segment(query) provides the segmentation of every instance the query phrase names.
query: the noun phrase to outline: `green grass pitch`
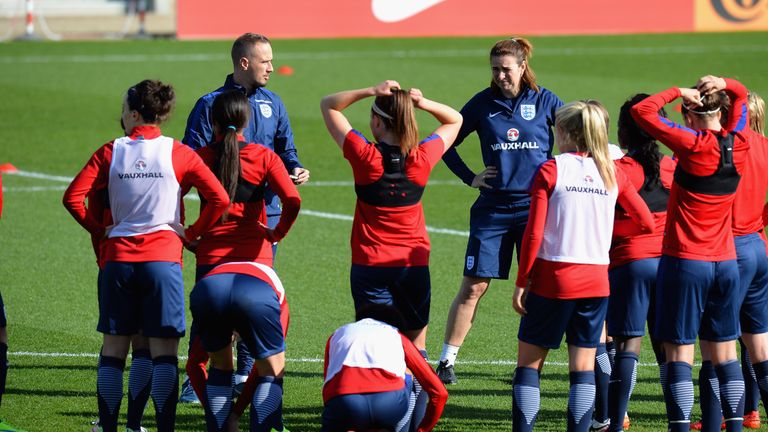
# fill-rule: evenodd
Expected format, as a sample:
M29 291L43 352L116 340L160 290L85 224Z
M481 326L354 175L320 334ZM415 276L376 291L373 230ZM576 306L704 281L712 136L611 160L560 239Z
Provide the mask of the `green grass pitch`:
M368 86L392 77L406 87L420 87L426 96L459 107L489 82L488 50L496 38L430 39L284 40L274 41L275 67L288 64L296 70L292 76L273 75L268 87L282 96L289 112L302 162L312 171L311 183L300 188L305 212L280 247L276 268L286 286L293 316L288 341L284 411L287 426L293 431L318 431L321 410L322 356L325 340L336 327L352 319L353 310L348 283L350 221L319 216L319 212L351 216L354 206L353 187L328 182L351 180L351 171L325 131L318 108L321 96L338 90ZM0 285L9 319L11 369L0 416L30 431L85 430L96 415L95 368L100 336L96 331L96 266L88 237L60 205L66 180L4 175L4 213L0 223ZM0 163L10 162L23 171L67 178L75 174L99 145L121 134L119 123L121 99L127 87L145 78L155 78L174 83L178 95L175 114L163 132L180 139L189 110L200 95L221 85L231 67L228 58L230 42L139 41L76 43L0 43ZM620 104L631 94L689 85L706 73L738 78L751 89L768 97L768 33L531 38L536 48L531 63L540 83L564 99L595 98L604 102L615 120ZM475 325L460 354L457 371L461 384L449 387L450 399L437 431L494 431L511 429L511 385L518 319L511 307L512 282L496 281L483 301ZM453 231L431 234L433 302L428 346L433 359L439 355L447 310L460 282L469 210L477 192L463 185L441 164L436 168L423 200L428 225ZM656 431L665 429L665 413L652 356L646 343L630 413L633 431ZM565 348L551 352L542 380L542 406L536 430L564 431L568 383ZM184 405L178 408L178 431L197 431L205 429L201 407ZM473 135L459 149L472 168L481 169L477 141ZM367 132L368 103L361 103L348 110L353 125ZM186 254L185 282L192 288L194 258ZM434 120L420 114L423 135L436 125ZM153 409L149 407L144 425L153 430ZM188 214L196 215L196 203L189 201ZM185 353L187 339L182 340L180 353Z

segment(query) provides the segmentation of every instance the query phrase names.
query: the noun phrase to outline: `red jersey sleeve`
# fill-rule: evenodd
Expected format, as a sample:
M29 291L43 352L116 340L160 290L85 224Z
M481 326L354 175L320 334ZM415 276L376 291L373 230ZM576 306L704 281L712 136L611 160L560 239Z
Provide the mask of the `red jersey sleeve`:
M531 190L531 203L527 225L523 237L517 278L516 282L517 286L526 287L530 278L530 274L543 239L543 235L545 226L549 197L554 189L557 179L557 167L554 160L549 160L541 165L532 183Z
M202 209L198 219L186 229L185 235L188 240L194 240L213 226L229 205L229 199L227 193L219 181L198 155L188 147L175 141L172 155L174 168L178 180L183 190L185 185L194 186L207 201L207 205Z
M682 125L676 123L658 114L658 112L662 107L678 98L681 94L679 88L675 87L648 97L631 108L631 114L640 127L656 139L662 142L676 154L685 154L692 150L696 143L697 132Z
M616 169L616 176L618 191L617 201L631 218L636 225L618 224L614 224L614 236L618 236L627 237L634 234L647 234L652 233L655 227L655 222L652 214L643 200L639 195L635 186L621 169ZM624 228L629 232L622 232Z
M421 185L427 185L429 174L437 163L441 160L445 147L444 143L441 137L433 134L421 141L417 147L412 151L408 158L408 167L407 175L410 180ZM417 169L413 169L409 167L417 167Z
M739 132L749 127L748 103L748 91L745 86L736 80L728 78L724 78L726 85L725 91L728 95L731 101L731 107L728 112L729 115L724 127L729 131Z
M410 340L401 334L401 338L405 356L406 365L411 371L415 377L429 396L429 400L424 417L417 430L419 432L429 432L434 428L441 416L448 397L448 393L443 384L433 370Z
M342 148L344 156L349 162L352 167L355 183L362 185L373 183L381 177L383 173L383 166L381 162L381 154L361 133L356 130L352 129L347 134Z
M97 150L91 157L84 167L73 180L64 193L63 204L78 223L92 235L99 236L103 235L105 228L102 221L95 218L93 214L87 211L85 200L91 190L107 188L112 152L112 143L110 142Z
M267 160L267 179L271 189L278 195L282 204L282 211L279 221L274 230L275 240L280 240L285 236L292 226L297 218L300 208L301 201L299 193L289 176L282 161L276 153L269 151L265 153Z

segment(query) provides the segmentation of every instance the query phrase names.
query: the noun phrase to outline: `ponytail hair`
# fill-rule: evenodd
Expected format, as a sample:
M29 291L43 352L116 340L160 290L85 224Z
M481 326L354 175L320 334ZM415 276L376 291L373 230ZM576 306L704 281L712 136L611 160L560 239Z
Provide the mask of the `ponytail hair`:
M175 94L172 85L163 83L157 80L144 80L129 88L126 95L127 106L130 110L138 112L145 123L154 124L161 124L167 120L175 104Z
M616 179L614 163L610 157L608 148L607 111L600 102L593 100L587 101L576 101L565 105L558 109L555 115L556 121L557 138L565 145L561 147L569 147L575 150L588 153L594 160L601 177L607 189L613 189L616 185Z
M239 154L239 147L237 131L244 129L248 121L250 108L247 98L240 90L229 90L218 95L213 102L211 113L213 123L223 137L222 141L214 145L216 152L216 160L214 172L228 194L231 202L234 198L240 177L242 173ZM226 220L227 213L222 217Z
M375 115L381 119L387 129L392 132L399 143L401 153L404 157L408 155L412 149L418 145L418 127L415 116L415 111L413 102L407 90L397 89L391 89L392 96L380 96L376 97L372 109L372 115Z
M522 87L526 86L534 91L538 92L539 88L536 83L536 76L530 64L529 58L531 58L533 49L532 45L527 39L519 37L514 37L498 41L491 49L490 54L490 58L505 56L511 56L516 57L519 66L525 61L526 67L521 78ZM490 86L494 92L498 94L502 91L492 80Z
M639 163L642 167L647 180L646 188L650 190L656 187L660 181L660 164L662 157L657 141L636 123L630 112L632 107L649 96L648 94L640 93L632 96L621 106L618 121L618 137L620 146L626 148L631 157ZM665 111L662 107L657 114L663 117L668 117Z
M749 119L750 129L762 135L765 135L765 101L756 93L750 91L748 98L748 109L750 118Z

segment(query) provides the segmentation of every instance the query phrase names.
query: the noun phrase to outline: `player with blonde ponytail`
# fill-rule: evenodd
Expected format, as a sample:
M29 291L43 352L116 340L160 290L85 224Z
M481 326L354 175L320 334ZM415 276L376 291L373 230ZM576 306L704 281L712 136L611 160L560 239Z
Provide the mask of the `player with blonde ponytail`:
M586 431L590 428L595 392L595 355L606 313L609 293L608 266L614 213L617 201L637 223L638 232L650 233L654 226L652 215L635 189L623 174L615 170L608 154L607 123L602 108L593 102L575 101L562 107L556 111L556 143L561 154L541 165L531 185L531 209L524 235L513 303L515 310L522 315L518 336L518 361L513 383L513 431L532 432L539 408L540 392L539 375L549 350L558 348L565 333L569 351L570 390L567 414L567 431Z

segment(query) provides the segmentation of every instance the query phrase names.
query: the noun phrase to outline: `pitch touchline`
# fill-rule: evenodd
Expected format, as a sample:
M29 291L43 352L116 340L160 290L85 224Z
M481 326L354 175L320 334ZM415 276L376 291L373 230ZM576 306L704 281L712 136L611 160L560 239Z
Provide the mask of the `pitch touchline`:
M17 352L9 352L9 356L22 357L55 358L97 358L100 356L96 353L77 353L55 352L41 352L19 351ZM516 360L461 360L456 363L462 365L491 366L516 366ZM325 359L316 357L300 357L298 358L287 358L286 361L292 363L322 363ZM545 362L546 365L555 366L568 366L568 362ZM657 363L638 363L638 366L645 367L658 367ZM188 356L179 356L179 360L186 360ZM693 366L700 366L699 363ZM434 360L432 363L437 364Z
M13 175L68 183L72 181L72 177L50 175L41 173L20 170L13 173L6 173ZM326 219L346 221L352 221L353 217L349 215L310 210L306 209L301 209L300 214ZM36 192L52 190L56 191L65 189L65 187L58 186L52 187L4 187L3 190L10 192ZM427 226L426 228L429 233L443 234L466 237L469 237L469 232L460 230ZM189 194L184 197L190 200L199 201L199 197L193 194ZM437 184L452 185L458 185L463 183L451 181L445 181ZM332 186L339 186L341 182L333 182ZM430 181L429 184L433 184L441 181ZM300 187L305 187L313 183L308 183ZM353 185L350 181L347 185Z
M105 63L188 62L225 61L229 56L219 53L192 53L188 54L145 54L63 55L59 56L49 55L1 56L0 64L11 64L26 63L30 64L49 63ZM737 45L716 47L706 46L656 46L620 47L537 48L536 56L631 55L651 55L668 54L697 55L709 53L762 53L768 51L768 46L760 45ZM480 57L488 54L486 49L456 49L430 50L423 50L354 51L298 52L283 52L275 59L279 62L298 60L369 59L386 58L441 58Z

